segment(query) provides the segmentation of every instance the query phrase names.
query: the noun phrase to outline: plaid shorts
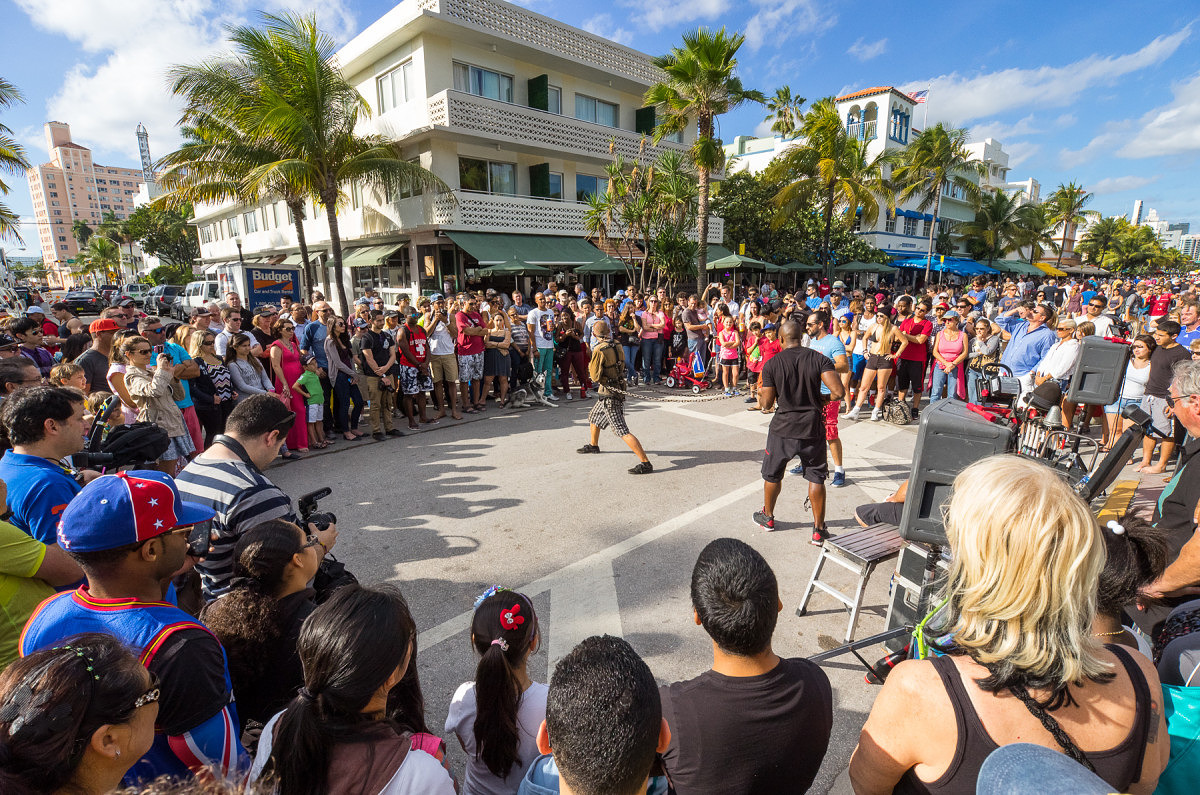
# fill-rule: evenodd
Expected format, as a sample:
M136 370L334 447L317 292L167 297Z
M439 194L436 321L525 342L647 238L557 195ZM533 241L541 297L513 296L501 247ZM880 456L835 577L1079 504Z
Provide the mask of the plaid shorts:
M606 428L611 429L616 436L621 437L631 434L624 419L624 400L619 398L598 396L589 414L589 424L593 425L602 430Z

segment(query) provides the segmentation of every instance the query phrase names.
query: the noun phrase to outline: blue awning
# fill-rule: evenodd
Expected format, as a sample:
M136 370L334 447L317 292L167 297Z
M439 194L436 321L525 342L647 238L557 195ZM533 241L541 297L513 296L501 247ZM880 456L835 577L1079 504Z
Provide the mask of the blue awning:
M994 274L999 272L983 264L967 258L951 257L946 257L943 263L939 255L934 255L929 264L930 271L947 272L963 275ZM922 270L926 269L927 256L914 257L910 255L902 259L898 259L890 263L895 267L907 269Z

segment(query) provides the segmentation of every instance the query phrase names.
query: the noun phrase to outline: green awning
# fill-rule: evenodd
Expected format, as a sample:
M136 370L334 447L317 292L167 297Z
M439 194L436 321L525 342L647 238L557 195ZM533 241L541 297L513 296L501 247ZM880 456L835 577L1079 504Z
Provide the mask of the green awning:
M824 270L823 266L813 263L806 263L798 261L792 261L781 266L787 271L792 272L819 272Z
M577 267L573 270L576 275L581 275L618 274L627 273L629 269L622 260L610 256L589 264Z
M481 266L496 265L513 260L519 260L528 264L564 270L595 262L602 257L602 253L584 238L537 235L447 231L446 235L457 245L477 260Z
M734 255L734 253L723 246L716 244L709 244L707 247L707 262L711 263L713 261Z
M856 273L860 272L869 273L889 273L897 269L889 265L876 263L866 263L859 261L853 261L834 268L835 273Z
M304 263L301 254L298 252L289 255L282 260L279 264L281 266L300 266ZM326 252L309 249L309 264L314 264L318 262L318 257Z
M552 274L551 270L545 267L531 264L517 259L513 259L500 264L488 266L479 270L478 275L485 277L514 276L548 276Z
M1011 259L993 260L991 266L993 269L1012 274L1019 275L1030 275L1043 276L1044 272L1040 269L1024 261Z
M359 247L343 251L343 265L347 267L376 267L406 244L397 243L385 244L387 245Z
M785 268L770 263L743 255L732 254L719 259L709 259L706 270L733 270L764 271L770 273L778 273L785 272Z

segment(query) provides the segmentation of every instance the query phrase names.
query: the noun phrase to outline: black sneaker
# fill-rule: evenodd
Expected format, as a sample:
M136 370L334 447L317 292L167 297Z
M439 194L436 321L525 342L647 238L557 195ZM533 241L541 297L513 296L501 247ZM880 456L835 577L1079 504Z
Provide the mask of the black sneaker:
M384 441L388 438L381 432L372 434L372 438L377 441Z
M762 510L753 513L753 520L757 526L769 532L775 530L774 517L768 515Z
M577 449L577 453L582 454L592 454L600 452L600 448L597 446L589 443Z
M398 429L393 428L393 429L387 431L386 434L387 436L398 437L402 437L404 436L403 432Z
M637 475L649 474L653 472L653 467L651 463L647 461L644 461L629 469L629 473Z
M822 546L825 541L830 537L827 528L814 528L811 539L811 543L816 546Z

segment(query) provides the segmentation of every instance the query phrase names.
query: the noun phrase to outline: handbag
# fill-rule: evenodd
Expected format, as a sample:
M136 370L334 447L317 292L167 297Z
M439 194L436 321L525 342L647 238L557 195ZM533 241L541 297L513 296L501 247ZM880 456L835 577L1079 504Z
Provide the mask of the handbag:
M1156 794L1170 795L1196 792L1196 782L1200 777L1200 688L1171 685L1162 685L1165 714L1170 740L1170 758L1158 781Z
M323 603L338 589L345 586L358 583L357 577L350 572L345 565L332 556L327 554L321 562L313 581L313 588L315 592L314 600L319 604Z
M886 398L882 408L882 414L885 420L893 424L900 425L908 425L912 420L912 414L909 405L894 395L891 395Z

